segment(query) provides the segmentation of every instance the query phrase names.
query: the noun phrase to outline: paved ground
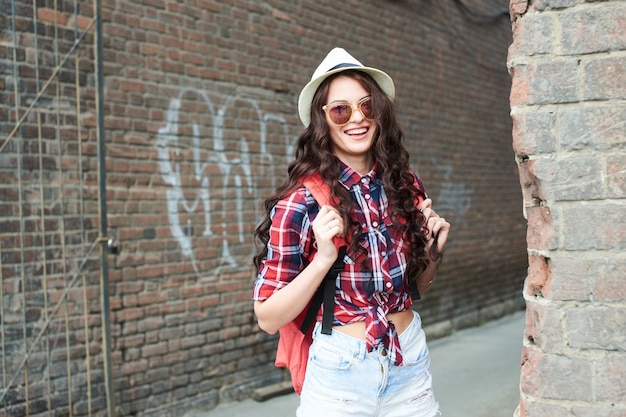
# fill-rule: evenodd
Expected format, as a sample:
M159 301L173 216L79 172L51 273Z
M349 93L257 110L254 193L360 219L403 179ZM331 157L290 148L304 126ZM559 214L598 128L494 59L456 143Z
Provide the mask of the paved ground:
M520 312L477 328L468 329L430 343L431 365L435 394L439 402L442 414L447 417L512 417L519 401L520 366L524 329L524 313Z
M520 312L478 327L459 331L450 336L429 342L435 394L444 417L512 417L519 401L520 364L524 327L524 313ZM208 412L194 413L192 417L246 417L269 416L294 416L300 398L294 394L289 394L261 402L247 400L237 403L223 404Z

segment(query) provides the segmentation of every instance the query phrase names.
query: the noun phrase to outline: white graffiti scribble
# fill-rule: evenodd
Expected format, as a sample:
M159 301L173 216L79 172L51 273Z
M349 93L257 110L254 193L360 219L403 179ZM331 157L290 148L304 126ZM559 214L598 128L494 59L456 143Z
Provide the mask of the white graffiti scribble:
M282 164L280 159L292 157L296 137L290 137L287 124L281 115L263 114L257 102L243 93L230 96L217 111L206 92L190 88L182 89L177 98L171 99L166 118L166 125L158 130L157 145L161 175L164 181L169 187L166 194L168 217L172 235L178 243L183 256L189 259L197 276L208 274L215 277L222 267L236 268L250 266L250 246L246 235L259 220L259 182L263 180L263 187L273 190L276 186L276 169ZM285 150L279 154L279 161L268 149L268 137L271 133L274 147L277 141ZM207 244L211 245L217 256L207 255ZM216 263L209 267L203 266L200 258Z

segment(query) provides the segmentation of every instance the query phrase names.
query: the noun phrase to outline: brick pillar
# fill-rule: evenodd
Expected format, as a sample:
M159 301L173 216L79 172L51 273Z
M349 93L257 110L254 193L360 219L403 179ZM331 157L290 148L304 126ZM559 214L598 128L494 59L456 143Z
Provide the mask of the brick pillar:
M516 417L626 417L626 68L626 1L542 0L530 1L510 0L514 39L509 49L508 64L512 80L510 101L513 124L513 145L518 163L526 217L528 221L527 237L529 268L524 290L527 309L526 329L521 369L521 399Z

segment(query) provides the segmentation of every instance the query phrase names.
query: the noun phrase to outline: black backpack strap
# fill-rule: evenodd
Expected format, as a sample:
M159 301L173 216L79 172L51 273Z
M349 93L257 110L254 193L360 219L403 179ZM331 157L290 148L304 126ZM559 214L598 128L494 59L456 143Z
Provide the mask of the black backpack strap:
M300 329L303 333L307 332L315 320L319 309L323 302L324 306L322 320L322 334L331 334L332 330L332 322L334 314L334 302L336 279L338 275L345 268L344 260L347 247L342 245L338 250L338 256L334 263L325 276L323 281L316 291L312 298Z
M332 333L332 325L334 313L334 299L335 295L336 279L339 274L344 268L344 259L347 247L342 245L338 250L338 256L335 262L326 275L324 281L324 293L323 300L324 304L322 320L322 328L321 333L329 335Z
M316 318L319 308L322 304L323 298L324 286L320 285L317 289L312 298L305 316L301 325L300 330L305 335L312 325Z
M421 299L421 295L420 294L417 285L417 279L410 279L410 287L412 298L414 301Z

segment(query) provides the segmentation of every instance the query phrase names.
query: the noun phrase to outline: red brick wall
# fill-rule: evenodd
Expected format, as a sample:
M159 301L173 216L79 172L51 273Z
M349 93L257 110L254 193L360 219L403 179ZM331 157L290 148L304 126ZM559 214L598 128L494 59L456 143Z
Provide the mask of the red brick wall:
M109 224L125 247L113 267L114 322L118 389L125 394L119 404L130 412L151 407L156 398L174 404L220 393L222 400L240 398L253 386L282 378L272 365L275 339L258 332L249 299L252 280L250 231L260 213L260 202L282 179L300 128L295 105L297 95L327 51L335 45L343 46L368 65L383 67L397 81L397 104L415 166L424 179L440 212L452 221L454 231L438 283L417 306L427 325L439 325L439 332L474 324L520 306L522 281L527 265L523 238L524 228L516 167L510 143L509 78L505 64L511 29L506 18L492 23L466 16L450 2L364 2L339 4L242 1L232 5L214 2L177 4L117 2L115 9L106 9L107 126L109 162ZM502 1L480 6L483 11L493 11Z
M513 84L511 94L514 148L518 162L528 228L529 272L524 291L527 308L527 323L521 372L521 403L516 415L524 417L555 416L600 416L613 417L626 415L626 366L625 309L626 289L624 285L626 220L623 201L626 197L625 152L626 91L624 77L626 66L626 3L619 1L595 2L570 2L544 0L534 2L512 1L514 37L508 58Z
M251 232L261 213L261 202L283 178L301 127L296 111L297 95L323 57L334 46L343 46L366 64L384 69L396 80L397 107L415 168L423 178L438 212L451 221L453 231L438 281L416 306L432 336L484 321L522 307L522 284L528 264L524 240L525 230L517 168L511 146L510 81L506 65L507 48L512 39L508 18L492 20L468 16L451 1L265 1L220 2L207 0L176 2L122 0L104 3L105 112L108 223L112 234L122 243L121 254L110 257L113 363L117 404L121 415L169 415L193 408L209 409L218 402L246 397L252 388L281 380L284 375L273 367L276 339L258 331L250 299L253 278ZM502 0L464 1L475 10L488 14L506 7ZM88 66L83 83L93 83ZM72 17L69 3L61 14Z

